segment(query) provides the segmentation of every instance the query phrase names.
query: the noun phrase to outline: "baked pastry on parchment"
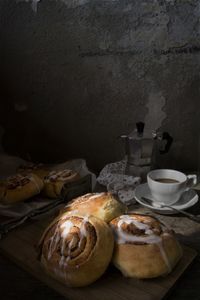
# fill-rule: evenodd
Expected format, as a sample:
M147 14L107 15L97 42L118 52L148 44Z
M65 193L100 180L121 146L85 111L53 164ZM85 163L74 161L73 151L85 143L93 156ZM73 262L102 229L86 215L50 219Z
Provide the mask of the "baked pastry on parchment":
M18 175L11 176L4 180L0 182L0 202L4 204L14 204L14 203L26 200L40 193L44 185L42 180L37 176L34 174L26 174L28 175L16 174Z
M115 238L115 248L113 258L114 265L121 271L124 276L138 278L152 278L164 275L170 273L182 256L182 249L173 232L167 228L155 218L147 215L131 214L119 216L110 222L110 225L113 231Z
M75 287L80 287L88 285L95 281L104 273L110 262L112 257L114 242L114 238L111 230L108 224L107 224L102 220L92 216L86 217L74 215L62 214L50 224L44 233L40 241L39 246L40 254L39 259L49 275L68 286Z
M44 179L44 189L43 191L44 195L50 198L56 198L60 196L61 194L62 189L65 183L75 181L80 178L80 176L77 172L67 169L63 169L65 170L51 171Z
M49 171L48 167L41 163L26 163L28 164L21 165L18 167L17 172L23 174L27 174L31 173L36 175L42 179L50 173L50 169Z
M67 212L73 214L73 212L78 213L82 215L92 215L101 219L105 221L106 222L110 222L110 221L118 216L127 212L127 206L122 203L115 198L111 193L107 192L102 192L104 193L89 193L72 200L64 207L62 211Z

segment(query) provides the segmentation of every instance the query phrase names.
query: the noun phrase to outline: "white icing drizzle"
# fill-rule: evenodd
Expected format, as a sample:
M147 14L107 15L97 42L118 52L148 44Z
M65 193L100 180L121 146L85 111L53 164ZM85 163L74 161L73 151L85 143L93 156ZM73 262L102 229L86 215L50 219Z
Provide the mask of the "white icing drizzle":
M71 249L73 245L75 238L76 237L72 237L72 238L68 245L68 252L66 257L65 248L65 242L69 233L70 232L72 227L76 226L72 221L68 220L66 220L60 227L58 224L54 234L50 239L50 242L48 254L48 260L52 257L53 253L56 249L58 242L61 242L61 252L61 257L59 261L59 267L62 268L66 266L68 262L71 258ZM80 230L80 237L78 245L79 248L81 244L83 239L83 238L87 236L87 232L85 226L85 225L89 220L87 216L83 218L79 228ZM61 236L62 240L63 241L60 241ZM79 265L75 267L79 268ZM61 233L58 232L61 231Z
M147 244L156 244L159 248L162 257L167 267L169 272L170 272L172 268L163 246L162 242L162 238L160 236L153 234L155 233L151 230L149 225L138 221L133 218L135 217L131 217L127 215L122 215L119 220L117 224L117 231L114 226L112 226L115 232L115 235L117 239L118 244L123 244L127 242L143 242ZM133 224L139 229L144 230L146 236L138 236L134 235L124 232L122 228L121 227L123 223L129 224Z
M59 262L59 266L62 267L64 265L65 267L65 257L66 256L62 255Z
M67 237L67 236L71 229L74 225L70 220L67 220L67 221L63 223L60 227L61 229L64 228L64 229L61 233L62 240L61 247L61 260L63 255L64 256L65 245L65 241ZM68 258L70 255L71 250L69 246L68 251ZM70 242L71 245L73 239Z
M60 227L61 229L65 228L64 229L61 234L61 235L63 238L64 239L66 238L71 229L74 225L70 220L67 220L67 221L63 223Z
M150 229L149 225L143 223L133 219L134 218L131 218L127 215L122 215L119 220L117 225L118 229L116 233L117 235L117 239L119 244L122 244L128 242L142 242L151 244L158 243L162 240L161 239L160 236L154 234L152 230ZM145 231L146 236L137 236L130 234L127 233L122 230L121 226L123 223L130 224L134 224L136 227Z
M82 242L83 238L87 236L87 232L85 226L86 222L90 221L89 220L88 217L84 217L83 221L80 228L80 238L78 246L79 248Z
M52 256L52 255L56 248L57 244L59 240L59 235L57 230L56 228L55 234L50 238L50 242L48 254L48 261Z

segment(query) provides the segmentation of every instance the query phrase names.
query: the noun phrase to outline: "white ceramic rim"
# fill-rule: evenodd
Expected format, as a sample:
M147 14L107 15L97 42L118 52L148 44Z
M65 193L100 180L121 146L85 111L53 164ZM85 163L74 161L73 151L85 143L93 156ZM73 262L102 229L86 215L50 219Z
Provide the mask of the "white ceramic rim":
M135 197L136 201L142 205L142 206L147 207L162 214L176 214L178 213L168 208L157 208L150 204L145 203L141 198L143 196L147 197L147 198L151 196L150 188L149 188L147 183L144 183L137 186L136 185L135 192ZM170 205L173 206L175 208L185 210L193 206L199 201L199 197L197 192L194 189L195 194L194 197L189 200L187 204L181 205L176 202L177 203ZM144 191L147 191L147 193L144 193Z
M187 181L187 177L183 172L172 169L156 169L151 171L147 174L147 177L155 183L159 185L161 185L165 184L165 183L157 181L154 179L162 178L160 175L156 177L156 175L154 178L154 174L158 173L158 171L161 172L170 172L176 174L174 173L181 175L179 176L184 178L181 181L179 178L179 182L169 183L167 183L168 187L170 185L178 185ZM177 180L175 176L173 178L173 174L172 177L165 177L168 175L164 175L166 176L163 176L163 178L169 178L172 179Z

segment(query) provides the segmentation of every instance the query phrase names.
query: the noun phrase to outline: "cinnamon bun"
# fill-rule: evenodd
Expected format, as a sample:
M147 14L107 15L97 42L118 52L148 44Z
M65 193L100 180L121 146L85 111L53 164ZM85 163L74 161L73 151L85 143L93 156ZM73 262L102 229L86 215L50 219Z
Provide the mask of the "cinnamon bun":
M34 174L23 175L21 174L16 174L18 175L8 177L8 178L0 183L0 202L4 204L12 204L18 202L23 201L32 197L40 193L43 187L43 182L39 177Z
M104 193L89 193L79 197L73 200L67 205L64 207L63 211L66 212L73 212L73 211L77 212L82 215L92 215L97 217L105 221L106 222L110 222L111 220L124 213L127 212L127 207L116 199L112 194L107 192L102 192Z
M114 265L121 271L123 275L127 277L144 278L152 278L164 275L170 273L182 256L182 250L180 245L172 231L168 229L155 218L147 215L130 214L128 215L123 215L111 221L110 225L113 231L115 238L115 248L113 258Z
M44 233L39 244L40 252L40 261L49 275L68 286L75 287L79 287L88 285L95 281L104 273L110 262L112 257L114 242L113 234L108 224L101 220L92 216L88 217L85 217L63 214L51 223Z
M17 168L17 172L23 174L27 174L31 173L36 175L42 179L49 174L50 170L44 164L40 163L30 163L32 162L23 165L21 165Z
M43 191L44 195L50 198L56 198L61 195L61 191L65 183L74 181L80 178L79 174L76 172L68 169L64 169L66 170L52 171L44 178L44 189Z

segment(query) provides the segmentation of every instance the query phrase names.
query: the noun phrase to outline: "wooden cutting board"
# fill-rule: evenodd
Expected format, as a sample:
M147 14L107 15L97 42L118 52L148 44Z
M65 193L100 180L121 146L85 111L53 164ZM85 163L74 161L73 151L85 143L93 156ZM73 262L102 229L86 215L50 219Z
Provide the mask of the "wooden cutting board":
M113 267L109 267L107 271L99 280L87 287L83 288L68 288L45 274L44 270L37 259L36 245L45 227L49 224L53 217L49 216L37 221L32 221L25 224L11 232L0 242L0 251L21 267L63 295L69 300L120 300L134 299L141 300L158 300L163 298L194 259L197 254L195 250L184 246L183 249L183 257L171 274L166 277L148 280L140 280L124 278L118 270Z

